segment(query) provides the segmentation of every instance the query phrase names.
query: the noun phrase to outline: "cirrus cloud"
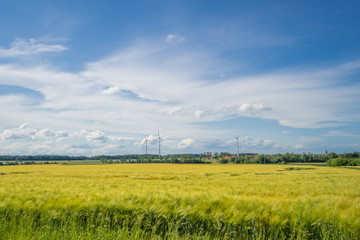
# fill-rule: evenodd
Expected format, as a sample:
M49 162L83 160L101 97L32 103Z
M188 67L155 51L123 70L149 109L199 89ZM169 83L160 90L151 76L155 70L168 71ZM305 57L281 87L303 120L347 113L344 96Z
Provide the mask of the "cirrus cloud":
M38 40L34 39L31 38L27 40L19 38L15 39L10 45L10 48L6 49L0 47L0 57L14 57L21 56L34 55L42 53L47 53L51 52L58 53L63 51L68 50L65 46L58 44L47 44Z

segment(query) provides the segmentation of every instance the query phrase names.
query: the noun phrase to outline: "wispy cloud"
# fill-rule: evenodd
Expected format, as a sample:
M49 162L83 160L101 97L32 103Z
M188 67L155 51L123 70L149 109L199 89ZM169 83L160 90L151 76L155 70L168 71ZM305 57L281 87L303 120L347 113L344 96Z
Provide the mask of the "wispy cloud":
M117 119L125 125L132 123L145 126L145 122L138 119L146 119L148 125L157 125L158 113L171 117L175 112L181 110L182 114L175 119L171 119L175 125L182 123L191 123L199 119L207 121L227 119L235 115L252 116L276 120L281 124L286 126L307 128L324 127L345 121L356 121L360 117L350 112L356 105L357 90L360 86L356 83L338 88L337 81L348 74L346 69L334 66L329 69L311 69L307 70L236 77L214 81L210 81L203 77L204 73L208 71L206 57L190 52L183 52L179 55L175 54L176 49L162 47L141 45L132 47L110 57L94 63L89 64L83 72L79 73L60 72L42 68L23 69L16 66L0 66L0 83L9 84L10 80L20 86L34 88L43 94L46 101L42 104L43 108L63 110L63 116L67 115L65 109L69 109L69 115L78 118L99 121L99 114L117 118L122 115L123 120ZM133 102L140 99L151 99L151 101ZM213 77L218 76L212 68ZM347 114L339 114L346 109ZM79 109L75 113L70 109ZM78 111L85 108L86 112ZM177 63L183 63L187 59L185 65ZM164 118L167 122L171 120ZM123 97L118 98L119 94Z
M4 65L0 66L0 84L16 83L16 85L34 89L43 95L45 100L39 108L62 111L61 117L78 119L84 121L107 122L109 126L117 121L122 126L130 126L134 132L141 126L158 126L163 124L183 132L178 126L199 121L219 121L238 116L252 116L275 120L285 126L307 128L328 127L348 121L357 121L360 117L354 110L359 102L358 95L359 83L354 83L339 88L337 82L348 74L347 70L341 67L333 66L328 69L307 69L257 75L233 77L214 81L218 75L215 70L207 68L206 57L196 53L183 51L179 56L176 48L161 47L155 44L155 47L147 45L134 46L110 57L87 65L86 69L80 73L60 72L44 68L33 68L27 69ZM209 79L202 76L209 71L214 74ZM164 115L162 119L165 123L158 122L159 114ZM173 116L181 109L181 116Z
M333 137L358 137L360 136L352 133L351 133L335 130L331 130L324 134L322 134L322 136Z
M172 34L168 34L166 38L166 41L169 42L175 42L173 41L182 42L186 40L186 38L184 37Z
M51 53L49 52L58 53L66 50L68 49L64 46L59 44L48 44L35 39L27 39L29 40L18 38L11 43L9 48L8 49L0 47L0 57L12 57L23 56L34 55L42 53Z
M241 146L241 150L243 151L247 151L250 150L260 152L258 151L262 151L265 149L269 149L271 148L276 144L272 141L267 139L255 138L247 136L243 136L245 137L239 138L239 145ZM236 139L231 139L226 141L225 145L234 146L237 144Z

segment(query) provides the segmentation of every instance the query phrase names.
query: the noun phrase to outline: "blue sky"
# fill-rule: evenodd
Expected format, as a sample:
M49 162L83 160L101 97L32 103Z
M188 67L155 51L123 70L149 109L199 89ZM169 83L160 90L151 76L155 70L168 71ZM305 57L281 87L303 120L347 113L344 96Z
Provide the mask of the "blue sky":
M235 136L239 136L241 152L273 153L296 152L322 153L327 149L338 153L360 151L360 3L356 1L164 1L65 1L3 0L0 12L0 113L0 154L56 154L85 155L145 153L144 135L150 140L148 148L150 153L157 153L156 137L159 129L162 139L162 153L236 152Z

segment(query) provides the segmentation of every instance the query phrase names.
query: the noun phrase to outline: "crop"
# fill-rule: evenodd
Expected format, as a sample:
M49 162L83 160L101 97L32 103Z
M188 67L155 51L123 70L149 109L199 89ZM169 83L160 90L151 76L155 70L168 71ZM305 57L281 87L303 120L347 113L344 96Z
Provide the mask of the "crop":
M303 165L210 165L142 164L132 165L88 165L74 166L50 165L4 166L0 167L0 239L235 239L360 239L360 168L354 167L350 169Z

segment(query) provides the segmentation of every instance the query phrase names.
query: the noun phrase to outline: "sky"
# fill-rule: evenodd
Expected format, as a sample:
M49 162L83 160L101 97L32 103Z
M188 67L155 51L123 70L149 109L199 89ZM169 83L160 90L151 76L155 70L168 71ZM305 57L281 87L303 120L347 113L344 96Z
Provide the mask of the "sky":
M144 138L148 139L148 153L158 154L157 136L161 136L161 154L216 152L236 153L236 135L239 140L240 152L273 154L290 152L299 153L349 152L360 151L360 1L299 1L279 0L269 1L229 0L225 1L201 0L106 1L84 0L71 1L23 0L1 0L0 16L0 155L28 155L49 154L94 156L98 155L145 154Z

